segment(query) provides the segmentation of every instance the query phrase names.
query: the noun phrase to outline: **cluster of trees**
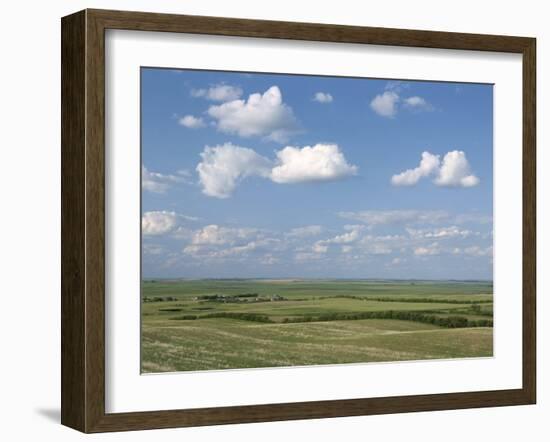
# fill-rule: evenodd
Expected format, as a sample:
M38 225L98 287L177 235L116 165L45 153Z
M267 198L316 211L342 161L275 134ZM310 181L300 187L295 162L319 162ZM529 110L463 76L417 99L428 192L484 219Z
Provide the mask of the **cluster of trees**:
M203 295L197 296L197 300L213 300L224 299L230 296L222 294L214 294L212 295Z
M241 293L243 294L231 295L219 294L205 295L201 295L197 296L198 301L199 300L214 300L232 298L248 298L259 297L258 293Z
M349 320L376 319L385 319L406 320L436 325L441 327L452 328L481 327L493 327L493 319L480 319L472 320L462 316L439 316L432 314L420 312L402 311L380 311L378 312L340 313L328 313L315 316L311 315L307 315L291 318L284 318L282 322L287 323L324 322L328 321ZM242 320L263 323L276 323L269 316L252 313L226 312L218 312L204 315L184 315L173 318L175 320L190 320L214 318L225 318Z
M332 296L329 298L343 298L368 301L389 302L423 303L435 303L458 304L478 305L479 304L490 304L494 301L490 300L467 300L447 299L425 298L402 298L370 297L363 296L345 295L340 295L336 296Z
M169 319L180 320L193 320L200 319L200 316L194 315L190 314L192 315L183 315L178 317L172 318Z
M272 323L276 322L272 320L266 315L251 313L227 312L217 312L198 316L196 315L185 315L173 318L171 319L180 320L193 320L198 319L219 318L223 318L236 319L255 322L266 323Z
M422 312L402 311L380 311L376 312L342 313L329 313L316 316L303 316L292 318L284 318L283 323L317 322L343 320L380 319L388 319L405 320L431 324L449 328L482 327L493 327L493 321L489 319L470 320L462 316L439 316Z
M482 309L481 305L477 304L470 306L470 311L472 314L491 317L493 316L492 308L489 310L482 310Z
M286 300L281 296L276 294L268 296L269 295L260 295L257 293L242 293L244 294L230 295L221 294L205 295L201 295L196 297L197 300L209 302L237 303L242 302L263 302Z
M169 296L165 297L149 297L145 296L142 298L142 302L146 303L151 302L160 302L175 301L178 300L174 297Z

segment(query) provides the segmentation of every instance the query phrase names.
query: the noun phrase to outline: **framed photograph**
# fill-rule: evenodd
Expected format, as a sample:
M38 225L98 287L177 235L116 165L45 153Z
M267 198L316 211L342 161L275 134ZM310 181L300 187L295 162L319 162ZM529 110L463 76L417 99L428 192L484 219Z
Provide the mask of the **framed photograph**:
M87 10L62 18L62 423L85 433L528 404L536 401L535 298L536 277L535 38L97 10Z

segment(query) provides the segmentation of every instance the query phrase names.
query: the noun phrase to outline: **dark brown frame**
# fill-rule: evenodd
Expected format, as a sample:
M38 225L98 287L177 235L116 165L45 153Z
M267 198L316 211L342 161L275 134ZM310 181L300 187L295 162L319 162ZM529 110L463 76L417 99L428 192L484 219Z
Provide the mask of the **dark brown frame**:
M62 335L62 396L61 423L84 432L99 432L316 418L529 404L536 402L536 81L536 42L534 38L286 22L100 10L85 10L62 18ZM104 46L106 29L153 31L365 44L519 53L523 58L523 383L520 389L308 402L107 414L105 410L105 310L104 298L105 202L105 121Z

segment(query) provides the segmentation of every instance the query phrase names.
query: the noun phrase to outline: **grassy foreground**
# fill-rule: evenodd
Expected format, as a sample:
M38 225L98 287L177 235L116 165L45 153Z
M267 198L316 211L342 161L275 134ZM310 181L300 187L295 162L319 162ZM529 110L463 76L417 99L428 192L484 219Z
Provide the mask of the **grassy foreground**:
M178 280L174 281L143 281L142 289L142 372L157 372L286 366L491 356L493 351L493 307L492 284L488 282L465 282L338 280Z

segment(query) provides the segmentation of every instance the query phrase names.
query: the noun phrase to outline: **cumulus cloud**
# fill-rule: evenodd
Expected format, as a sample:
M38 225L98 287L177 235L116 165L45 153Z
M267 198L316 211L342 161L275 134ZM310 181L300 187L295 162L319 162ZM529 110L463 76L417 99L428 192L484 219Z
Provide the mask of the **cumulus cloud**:
M228 101L235 100L241 97L243 90L239 87L229 85L225 84L218 84L211 87L207 89L192 89L190 94L194 97L202 97L212 101L216 101L223 102Z
M291 229L286 236L301 238L305 237L314 236L321 234L323 230L322 226L318 225L308 225L310 226L305 226Z
M266 237L266 232L259 229L238 227L226 227L214 224L212 224L195 231L191 239L190 243L183 248L183 253L197 258L214 259L221 259L233 256L239 256L244 257L256 251L272 251L277 250L277 244L281 241L277 238ZM276 257L272 257L271 262L275 262Z
M392 253L393 249L397 247L402 247L405 243L405 237L401 235L367 235L362 238L359 243L360 249L365 253L375 255L384 255Z
M430 245L425 247L418 247L414 249L414 255L419 256L428 256L439 255L440 251L439 247L437 243L434 243Z
M422 111L428 111L433 110L433 106L422 97L418 96L413 96L402 98L401 94L404 89L408 89L409 84L398 81L391 81L387 83L384 92L375 96L370 103L371 109L380 116L390 118L394 118L400 109L404 109L417 112Z
M199 174L199 179L203 189L203 194L221 199L230 197L239 182L248 177L253 176L259 176L268 177L271 170L271 164L269 160L258 154L253 150L248 148L237 146L227 142L226 144L212 147L207 146L201 154L202 161L197 165L196 169Z
M260 136L272 141L285 142L292 135L299 131L299 125L290 106L284 103L280 89L275 85L262 94L258 93L251 94L247 100L238 99L212 106L208 109L208 113L216 122L216 128L225 133L236 134L242 137Z
M358 226L354 229L346 232L329 239L321 241L322 243L327 244L345 244L354 242L359 239L360 232L363 226Z
M345 254L350 253L353 249L353 247L349 245L343 245L341 248L341 252Z
M370 105L371 109L379 115L385 117L393 118L397 112L397 105L399 101L399 96L396 92L392 91L385 91L385 92L377 96L371 101Z
M391 80L387 82L385 86L385 90L388 90L393 91L397 93L401 93L401 91L410 89L410 83L400 80Z
M366 229L365 225L347 226L344 232L326 239L318 240L312 244L294 248L299 255L298 259L304 261L309 259L312 260L330 256L334 259L365 259L370 255L387 255L393 253L395 249L401 249L402 253L414 243L409 238L403 235L362 235Z
M299 252L294 255L294 260L298 262L306 262L313 261L321 259L324 255L323 253L307 252Z
M403 106L411 110L415 110L417 111L421 110L428 111L433 109L432 105L423 98L418 96L411 96L403 99Z
M361 222L370 225L403 224L434 224L449 219L450 215L446 211L436 210L428 210L424 211L418 210L365 210L367 211L349 212L339 212L338 215L343 218Z
M492 257L493 253L493 248L494 247L490 246L484 248L479 246L473 246L463 249L463 253L470 256L479 257L488 256Z
M280 262L280 259L276 257L269 253L268 253L261 257L259 262L264 265L272 265L276 264Z
M188 128L192 129L196 129L205 127L206 125L204 121L201 117L196 117L192 115L187 115L179 119L179 124Z
M284 263L291 259L300 262L325 263L329 265L367 265L377 257L387 256L381 262L387 265L399 265L406 262L411 257L424 260L446 255L453 255L471 259L491 259L492 249L490 243L472 243L472 238L482 238L476 233L454 225L437 228L409 228L405 223L404 229L385 229L381 235L373 234L365 224L347 224L331 235L318 236L331 228L315 225L306 225L287 231L275 231L250 227L230 226L211 224L191 229L188 224L179 222L182 215L167 211L144 213L143 226L147 246L143 252L151 259L159 255L169 256L175 245L179 251L172 253L180 264L199 266L215 265L226 260L252 266ZM155 235L169 234L170 242L152 244ZM177 233L183 225L187 232L175 241ZM412 220L410 213L400 219ZM396 220L394 212L391 218ZM424 219L423 215L416 218Z
M451 227L446 227L434 229L420 229L406 228L407 233L413 238L418 239L424 239L422 238L431 239L437 239L462 238L466 238L475 234L471 230L461 229L456 226L449 226Z
M357 167L349 164L337 144L318 144L314 146L296 147L288 146L281 150L276 152L276 159L272 161L248 148L227 143L219 146L208 147L201 153L202 161L198 164L196 169L199 174L199 179L203 189L203 193L209 196L220 198L229 198L239 182L248 177L256 176L268 179L279 184L337 180L357 173Z
M327 253L330 244L342 245L341 249L342 253L348 253L353 249L348 245L357 241L360 237L360 232L365 227L361 225L357 225L352 229L346 229L347 231L341 234L328 239L320 240L314 243L311 250L315 253Z
M444 254L461 254L471 256L488 256L491 249L475 246L468 247L469 238L480 237L479 233L452 225L447 227L433 228L411 228L406 225L413 222L432 223L431 215L447 217L451 216L445 213L438 212L402 211L389 211L382 213L367 213L366 217L370 221L383 224L404 223L404 232L398 233L387 233L380 235L371 234L369 228L364 224L345 225L342 232L325 239L316 239L308 244L309 238L305 237L293 248L296 253L295 259L302 261L323 259L368 260L368 256L392 255L398 258L393 264L399 264L405 262L407 256L415 256L423 259ZM467 244L466 248L461 248L463 243Z
M393 175L391 181L394 186L410 186L416 184L422 177L426 177L438 170L440 163L439 155L434 155L426 151L422 153L422 157L419 166L413 169L409 169L399 174Z
M315 253L320 253L318 254L325 253L328 251L328 246L325 244L320 243L316 243L312 246L312 251Z
M149 212L145 212L142 217L142 234L147 236L156 235L161 235L170 232L176 227L177 221L177 215L175 212L163 211L151 211Z
M162 235L170 232L172 236L183 238L189 236L184 234L184 232L189 230L181 224L198 221L197 217L180 214L173 211L149 211L142 214L142 234L146 236Z
M322 92L316 92L314 95L313 100L319 103L324 103L322 104L334 102L333 101L333 97L330 93Z
M357 174L357 167L348 163L340 150L338 145L334 144L318 144L314 146L306 146L302 148L288 146L277 152L277 165L272 169L271 178L275 183L294 183L310 181L330 181Z
M480 179L471 173L470 166L464 152L456 150L447 153L441 162L439 156L426 151L422 153L422 157L419 166L413 169L409 169L398 174L392 176L391 181L394 186L413 186L422 178L433 176L434 178L433 182L438 186L455 187L472 187L479 184Z
M472 174L471 175L470 166L464 152L456 150L447 153L444 158L438 175L434 182L439 186L466 187L472 187L479 184L479 178Z
M154 193L164 193L173 185L177 183L190 183L190 172L186 170L177 171L177 175L159 173L150 171L144 166L142 166L142 189Z
M248 240L255 237L259 234L259 230L252 228L239 228L225 227L214 224L208 225L196 231L192 238L192 244L197 245L224 245L228 244L232 245L239 241Z
M223 258L238 255L245 255L257 249L262 244L257 242L252 241L252 242L243 245L231 247L223 249L217 250L210 250L198 249L199 253L204 251L206 256L210 258Z

